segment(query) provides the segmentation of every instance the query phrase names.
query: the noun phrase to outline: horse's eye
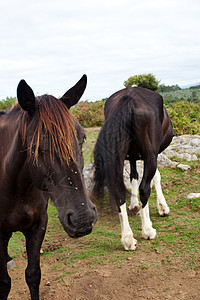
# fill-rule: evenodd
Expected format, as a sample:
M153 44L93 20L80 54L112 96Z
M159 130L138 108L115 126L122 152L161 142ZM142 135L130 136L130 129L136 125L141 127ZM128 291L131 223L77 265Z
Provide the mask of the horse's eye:
M85 134L81 140L80 145L84 145L82 144L84 143L86 139L86 135Z

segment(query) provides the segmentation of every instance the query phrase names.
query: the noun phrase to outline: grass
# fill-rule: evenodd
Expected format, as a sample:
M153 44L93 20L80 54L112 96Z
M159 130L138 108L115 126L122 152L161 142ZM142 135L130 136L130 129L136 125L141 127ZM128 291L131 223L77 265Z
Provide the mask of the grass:
M200 245L199 233L200 231L200 198L194 199L187 199L188 193L199 191L199 179L200 169L199 160L191 163L192 169L185 172L179 169L168 168L160 169L162 180L162 187L168 204L170 208L170 216L161 218L158 214L156 207L156 194L153 187L150 199L150 213L153 227L157 229L158 238L154 240L149 241L141 239L141 223L139 215L135 217L129 217L130 225L133 231L135 237L138 241L139 247L139 251L130 252L124 251L120 241L120 225L118 217L109 215L108 197L104 198L106 207L99 213L98 221L93 230L92 234L78 239L72 239L67 236L58 220L56 207L50 202L48 209L49 221L46 236L42 247L44 252L41 256L42 261L47 261L55 258L51 268L55 271L62 270L65 275L78 272L78 263L81 262L90 269L96 268L98 266L111 264L117 268L121 268L127 261L127 259L134 259L133 263L137 265L137 259L141 254L156 253L162 256L162 264L174 268L175 264L174 261L181 262L183 269L199 269ZM84 153L86 164L92 161L92 151L99 129L93 129L89 128L87 131L87 140L84 149ZM24 244L24 237L19 233L14 233L9 245L9 253L14 257L21 255L21 252L25 251ZM139 269L144 272L152 265L147 260L138 264ZM49 250L49 245L53 245L58 243L58 247L53 250ZM160 261L156 261L152 264L160 264Z
M86 137L86 141L83 146L83 152L85 165L87 165L93 161L93 151L99 132L99 127L95 128L87 128L85 129L87 138Z

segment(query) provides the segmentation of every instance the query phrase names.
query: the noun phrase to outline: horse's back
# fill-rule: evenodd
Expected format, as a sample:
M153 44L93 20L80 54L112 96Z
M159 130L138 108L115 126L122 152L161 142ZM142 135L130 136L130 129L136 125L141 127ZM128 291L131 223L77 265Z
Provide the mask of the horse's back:
M146 144L145 140L151 140L149 147L156 144L156 151L162 152L170 143L172 139L173 135L173 130L171 121L166 109L163 105L163 99L160 94L148 89L140 87L127 87L115 93L109 97L105 104L105 108L104 108L106 120L113 117L116 117L116 112L120 110L124 109L127 104L127 113L132 110L131 114L132 124L132 130L134 145L141 149L143 144ZM129 104L125 103L129 101ZM127 116L128 119L128 113Z
M130 99L131 98L132 103L134 110L134 114L137 115L145 114L150 115L159 115L160 122L161 120L162 122L163 114L163 99L161 95L148 89L140 87L128 87L126 88L121 90L115 93L108 98L105 104L105 119L106 119L110 116L112 111L113 111L119 107L119 103L125 99L129 98Z

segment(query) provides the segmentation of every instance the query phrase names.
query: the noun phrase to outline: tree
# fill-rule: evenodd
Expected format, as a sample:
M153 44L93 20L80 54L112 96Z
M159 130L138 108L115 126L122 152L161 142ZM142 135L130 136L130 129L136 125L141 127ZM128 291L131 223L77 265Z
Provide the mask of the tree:
M158 89L159 85L159 81L157 80L153 74L149 73L149 74L136 75L129 77L127 81L124 82L124 86L127 87L135 85L141 87L147 88L152 90L155 91Z
M165 84L161 84L160 86L159 84L158 92L168 92L180 90L182 89L177 85L178 84L174 85L168 86L170 85L166 86Z

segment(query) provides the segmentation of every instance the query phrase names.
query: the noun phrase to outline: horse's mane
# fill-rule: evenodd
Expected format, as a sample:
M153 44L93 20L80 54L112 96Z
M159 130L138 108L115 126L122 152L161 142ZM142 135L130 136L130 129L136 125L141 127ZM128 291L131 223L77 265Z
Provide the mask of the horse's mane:
M60 159L65 161L68 165L70 158L74 159L74 141L76 138L75 120L71 113L67 107L62 101L57 99L52 96L44 95L36 98L36 104L37 110L34 114L31 123L33 123L35 128L34 132L31 138L29 153L30 155L33 151L35 154L35 160L38 164L38 158L40 142L44 135L48 137L49 144L48 149L52 163L54 160L55 150L58 154ZM21 122L21 126L23 143L26 144L27 134L27 128L30 122L30 119L27 112L23 110L21 110L20 118Z

